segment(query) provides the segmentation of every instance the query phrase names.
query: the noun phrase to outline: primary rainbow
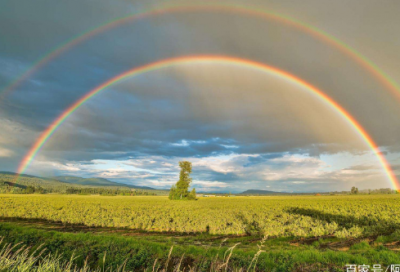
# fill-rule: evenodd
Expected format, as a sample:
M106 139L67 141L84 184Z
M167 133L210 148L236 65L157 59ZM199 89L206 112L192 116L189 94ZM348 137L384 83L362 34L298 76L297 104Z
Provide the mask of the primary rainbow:
M313 26L287 16L269 11L237 5L228 4L196 5L184 7L176 6L165 7L115 19L87 31L65 42L40 58L26 71L4 88L0 95L0 102L18 86L27 79L39 69L58 56L69 49L94 36L129 22L163 14L172 13L199 12L230 12L260 17L277 21L296 28L329 44L337 48L352 58L376 77L400 100L400 86L387 74L374 63L362 54L343 42L337 38Z
M97 94L108 87L130 76L134 76L166 67L180 64L191 63L214 63L219 62L232 64L263 71L282 78L290 82L295 83L304 88L321 99L328 104L334 109L347 121L351 124L354 129L362 138L375 154L388 177L391 183L396 189L400 189L398 181L384 155L380 152L378 147L369 134L365 130L356 120L356 119L334 100L320 90L303 80L287 72L265 64L249 60L226 56L214 56L207 55L203 56L186 56L175 58L166 59L131 69L105 82L87 93L69 107L57 118L53 122L40 136L33 145L23 159L20 164L17 171L20 176L27 168L41 148L63 122L84 103Z

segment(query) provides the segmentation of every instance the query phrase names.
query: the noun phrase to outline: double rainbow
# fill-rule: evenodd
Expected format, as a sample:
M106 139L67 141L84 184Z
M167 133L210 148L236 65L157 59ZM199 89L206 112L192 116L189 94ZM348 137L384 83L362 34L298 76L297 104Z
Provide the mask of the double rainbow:
M224 56L185 56L183 57L173 58L162 60L131 69L105 82L87 93L69 107L57 118L53 122L40 136L22 160L18 168L18 173L21 174L25 171L42 147L64 121L75 111L88 100L112 85L129 77L175 65L190 63L190 64L207 63L227 63L232 65L236 65L265 72L281 78L289 82L296 84L319 98L324 102L335 110L345 120L349 123L376 155L388 178L392 185L399 190L399 183L390 166L386 159L379 150L377 145L363 127L358 123L356 119L335 101L323 92L305 81L287 72L265 64L249 60L234 57Z
M127 23L146 18L166 14L171 14L193 12L221 12L239 14L258 17L279 22L298 29L303 32L316 38L338 49L353 59L372 74L388 88L400 100L400 86L387 74L369 59L342 41L316 27L287 16L269 11L231 4L223 4L201 5L196 5L198 4L184 7L178 6L171 6L144 12L112 20L85 32L67 41L44 55L40 58L26 71L4 88L0 95L0 101L8 95L38 70L54 59L58 56L77 45L97 35Z

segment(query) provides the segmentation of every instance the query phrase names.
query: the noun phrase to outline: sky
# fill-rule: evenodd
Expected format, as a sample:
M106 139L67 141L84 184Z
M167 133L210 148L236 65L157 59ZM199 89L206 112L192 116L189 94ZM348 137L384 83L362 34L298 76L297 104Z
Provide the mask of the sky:
M305 30L269 17L256 16L240 6L262 12L288 17L326 33L366 57L400 85L400 33L399 0L358 0L348 1L306 0L301 1L275 0L188 1L76 0L62 1L40 0L28 1L15 0L0 2L0 171L16 172L22 160L44 130L73 103L101 84L131 69L169 58L206 55L235 57L275 67L311 84L333 99L357 120L377 144L399 180L400 178L400 98L369 69L350 54ZM69 116L42 147L27 168L25 174L44 176L68 175L86 177L102 177L117 182L163 189L169 189L178 179L179 161L187 160L193 163L193 186L199 191L235 193L250 189L290 192L316 192L349 190L353 186L363 189L394 188L374 153L346 119L328 103L299 84L270 72L223 61L192 62L171 65L124 78L91 98ZM39 66L34 66L53 50L85 32L122 17L175 7L177 11L164 12L128 21L81 40ZM192 8L197 5L206 6L203 10ZM27 70L30 74L19 81Z

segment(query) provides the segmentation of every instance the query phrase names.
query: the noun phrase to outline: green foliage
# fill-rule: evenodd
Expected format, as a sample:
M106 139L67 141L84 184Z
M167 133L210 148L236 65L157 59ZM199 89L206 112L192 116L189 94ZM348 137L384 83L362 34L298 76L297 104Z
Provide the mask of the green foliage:
M380 235L394 232L400 225L400 195L395 194L389 195L324 196L319 197L309 196L260 197L210 198L201 198L197 201L169 201L167 197L145 196L129 197L115 196L111 197L103 196L55 195L48 194L43 195L0 195L0 216L12 218L44 219L49 221L105 227L120 227L150 231L171 231L187 233L200 232L206 232L212 234L239 235L243 234L264 235L271 237L285 237L289 236L304 237L317 237L327 235L333 235L340 238L354 238L369 235ZM194 196L195 190L189 194Z
M351 194L358 194L359 191L357 190L359 189L353 186L351 189Z
M147 189L134 188L99 178L89 178L87 179L75 177L62 177L64 182L50 178L42 178L26 175L21 175L17 181L15 174L10 173L0 172L0 193L13 194L38 194L57 193L78 194L87 195L91 194L112 195L167 195L167 191ZM81 184L73 184L73 182L78 182L78 180ZM91 185L80 185L82 184L89 184Z
M173 185L170 190L169 195L169 199L172 200L176 198L178 194L177 195L177 190L175 185Z
M196 191L194 187L188 196L187 199L190 200L196 200L197 199L196 196Z
M123 189L101 188L68 188L66 191L67 194L89 195L113 196L141 196L139 195L148 196L146 195L151 196L157 195L156 194L150 191L143 190Z
M384 266L391 264L400 263L400 254L382 246L372 247L364 242L355 245L346 252L327 250L318 250L320 243L315 243L311 246L295 246L288 248L279 244L279 239L267 239L265 245L258 243L265 251L248 249L248 245L241 249L240 245L233 247L236 242L221 247L218 243L210 247L187 245L175 245L171 250L171 244L166 244L150 241L148 235L141 241L135 237L111 235L112 234L69 233L39 229L7 223L0 223L0 236L4 237L4 243L0 245L0 271L70 272L75 271L87 272L114 271L156 271L165 272L167 262L169 271L182 271L195 272L208 271L212 272L223 271L342 271L346 264L374 264L378 263ZM255 269L248 270L253 264ZM168 243L168 239L164 239L164 243Z
M30 186L20 186L22 185L17 186L14 184L7 182L0 182L0 193L22 194L44 194L49 192L49 191L39 186L35 187L35 186L28 185Z
M363 250L370 249L371 247L367 241L361 241L360 243L352 245L351 248L353 250Z
M180 176L178 182L174 185L171 188L169 195L169 199L172 200L196 200L196 193L194 188L192 191L193 192L189 192L190 183L192 182L190 175L192 171L192 166L191 162L186 161L182 161L178 163L181 169L180 174Z

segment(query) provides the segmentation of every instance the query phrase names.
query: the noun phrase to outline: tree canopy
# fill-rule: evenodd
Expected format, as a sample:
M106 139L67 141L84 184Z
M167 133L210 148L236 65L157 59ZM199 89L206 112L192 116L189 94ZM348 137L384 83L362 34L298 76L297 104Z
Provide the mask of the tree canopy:
M353 186L351 189L351 194L358 194L358 188L357 188Z
M169 199L174 200L196 200L196 192L194 187L190 193L189 190L190 184L192 181L190 175L192 171L192 166L191 162L187 161L180 161L179 165L181 169L179 179L176 184L171 187L169 195Z

